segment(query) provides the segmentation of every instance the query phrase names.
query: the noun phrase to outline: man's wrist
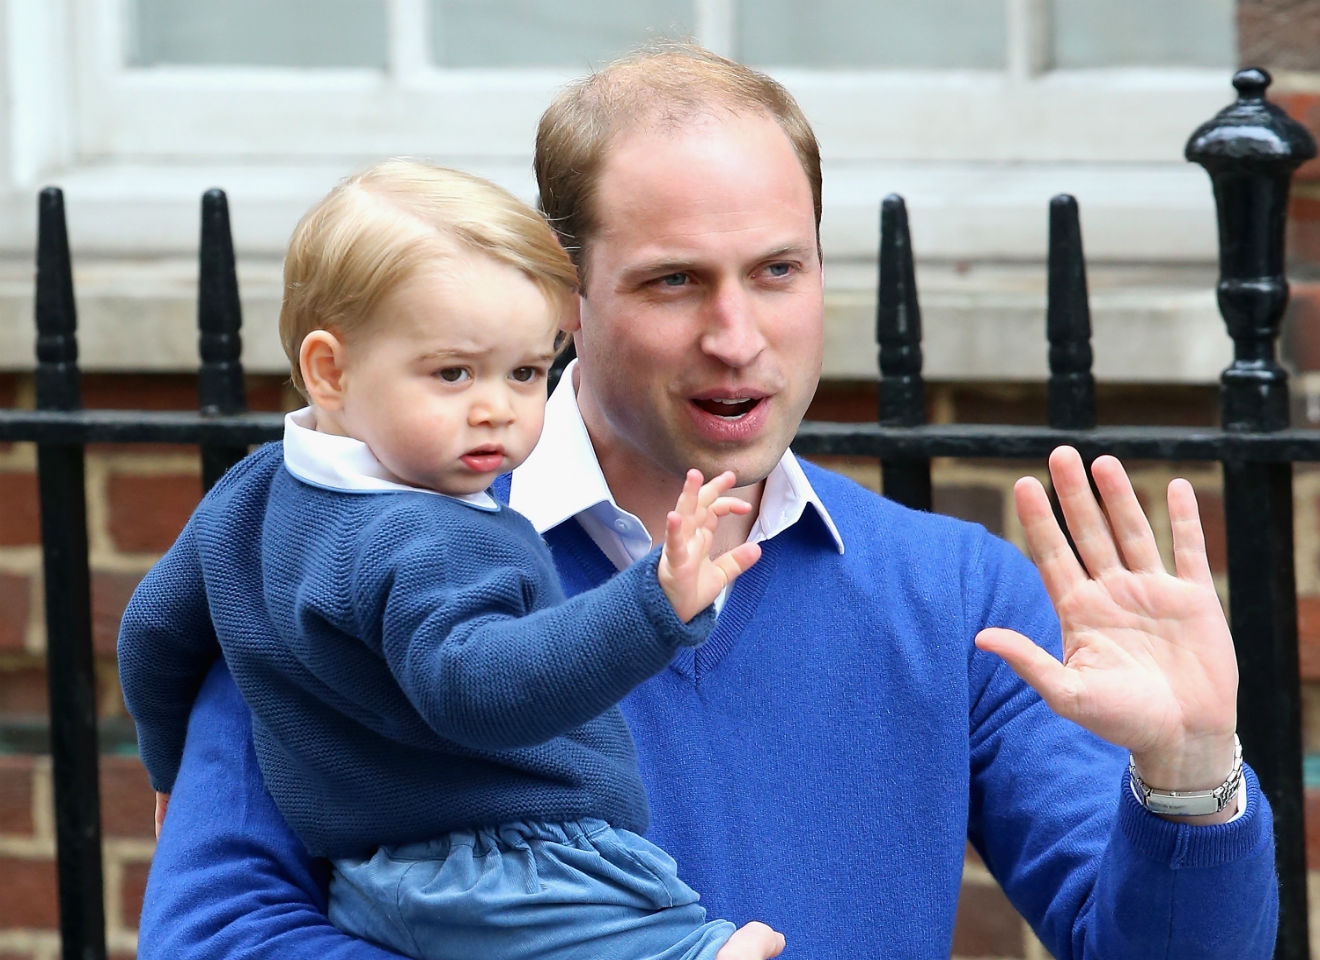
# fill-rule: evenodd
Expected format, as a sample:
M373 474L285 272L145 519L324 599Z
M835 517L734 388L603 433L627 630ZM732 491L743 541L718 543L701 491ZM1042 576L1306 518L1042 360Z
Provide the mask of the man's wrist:
M1237 799L1243 780L1241 740L1234 734L1234 754L1231 767L1225 779L1214 787L1195 790L1176 790L1153 787L1142 779L1135 757L1129 756L1129 781L1135 797L1149 812L1168 817L1201 817L1219 814L1229 807L1236 809Z

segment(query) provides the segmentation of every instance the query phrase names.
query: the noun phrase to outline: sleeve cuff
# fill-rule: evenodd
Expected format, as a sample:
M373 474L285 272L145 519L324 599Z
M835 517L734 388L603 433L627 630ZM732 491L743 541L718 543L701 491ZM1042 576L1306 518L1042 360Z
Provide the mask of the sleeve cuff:
M1238 816L1224 824L1194 825L1166 820L1146 810L1133 794L1124 770L1118 817L1119 830L1137 852L1149 859L1168 864L1172 869L1213 867L1240 860L1254 853L1262 843L1273 841L1272 816L1254 771L1244 763L1242 796L1243 807Z

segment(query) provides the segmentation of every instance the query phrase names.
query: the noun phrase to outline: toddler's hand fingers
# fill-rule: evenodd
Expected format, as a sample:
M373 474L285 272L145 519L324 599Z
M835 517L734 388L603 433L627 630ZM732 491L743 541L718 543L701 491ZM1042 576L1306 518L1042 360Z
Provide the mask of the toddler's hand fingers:
M761 549L758 543L744 543L720 556L714 562L723 573L727 582L731 582L757 562L761 554Z

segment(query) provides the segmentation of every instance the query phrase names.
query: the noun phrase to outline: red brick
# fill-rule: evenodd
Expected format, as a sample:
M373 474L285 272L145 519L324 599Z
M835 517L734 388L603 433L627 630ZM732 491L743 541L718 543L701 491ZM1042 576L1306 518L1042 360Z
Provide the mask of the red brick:
M1271 97L1274 102L1310 131L1313 137L1320 141L1320 93L1298 91L1278 94ZM1300 166L1293 177L1298 181L1320 181L1320 156Z
M140 574L109 571L93 571L91 581L92 621L93 645L95 653L109 656L115 653L120 622L126 605L133 591L142 578Z
M1305 789L1304 800L1304 818L1307 825L1306 838L1306 861L1308 870L1315 870L1320 869L1320 788L1309 787Z
M196 475L177 474L157 475L137 475L114 472L107 481L108 526L110 537L118 549L128 552L164 553L174 541L201 496L200 478Z
M154 838L154 796L145 770L137 757L102 756L100 763L100 784L103 834L107 837Z
M131 930L138 927L149 869L149 862L131 862L124 865L121 892L122 911L121 915L123 927Z
M39 503L37 483L34 472L0 472L0 504L4 505L0 512L0 547L38 545L40 541Z
M93 374L84 376L82 385L84 406L91 409L158 410L188 410L197 408L197 381L195 375L187 374L130 375L120 374Z
M1003 535L1005 490L994 486L972 484L937 485L933 490L932 505L935 512L949 515L981 524L991 532L999 535Z
M964 883L962 887L956 917L952 952L957 955L981 957L1021 957L1025 949L1022 920L1000 889L996 886Z
M18 664L0 664L0 717L45 717L48 713L48 695L45 669L38 658L23 658Z
M805 418L811 420L846 422L874 422L877 415L877 386L875 381L832 381L821 384L807 411Z
M1299 661L1301 678L1304 681L1320 681L1320 596L1303 596L1298 598ZM1316 866L1320 870L1320 860ZM1320 828L1320 820L1316 824Z
M27 836L33 834L34 828L32 815L34 758L27 755L0 755L0 835L11 835Z
M1219 492L1198 488L1196 494L1205 539L1207 556L1212 572L1216 574L1225 574L1227 570L1227 557L1226 526L1223 497Z
M0 573L0 651L22 650L30 614L31 600L31 582L29 577L17 574Z
M1320 196L1314 196L1295 190L1290 200L1286 240L1288 260L1293 264L1320 265Z
M157 410L195 410L198 406L198 383L195 374L90 374L83 378L83 405L90 409ZM248 410L277 411L287 409L288 398L284 388L287 378L277 375L246 376L244 383Z
M55 866L53 860L0 857L0 928L50 929L58 927L58 898Z
M1281 353L1298 372L1320 371L1320 283L1292 282L1290 286L1290 298L1282 326Z

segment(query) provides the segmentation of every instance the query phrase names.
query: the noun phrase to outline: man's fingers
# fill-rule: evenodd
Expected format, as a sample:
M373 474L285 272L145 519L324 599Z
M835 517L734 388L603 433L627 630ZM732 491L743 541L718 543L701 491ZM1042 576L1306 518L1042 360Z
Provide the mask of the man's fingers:
M1056 608L1069 591L1087 578L1058 524L1044 489L1038 481L1030 477L1023 477L1014 486L1015 505L1031 557L1038 568L1047 591Z
M1084 464L1078 452L1070 447L1062 446L1055 449L1049 457L1050 475L1072 539L1087 570L1094 576L1121 565L1119 556L1109 524L1091 489Z
M1149 573L1164 573L1165 569L1148 520L1136 496L1129 479L1120 462L1112 456L1101 456L1092 464L1092 474L1102 497L1111 530L1123 560L1129 569Z
M1203 584L1212 584L1212 576L1207 556L1204 535L1194 490L1187 480L1179 478L1169 484L1167 498L1171 524L1175 569L1179 577Z
M763 923L753 921L738 929L717 953L714 960L769 960L780 955L784 948L785 944L784 936Z
M1069 719L1074 719L1076 698L1069 670L1049 653L1021 633L1003 628L985 628L976 635L975 642L979 649L999 655L1021 679L1034 689L1054 712Z

